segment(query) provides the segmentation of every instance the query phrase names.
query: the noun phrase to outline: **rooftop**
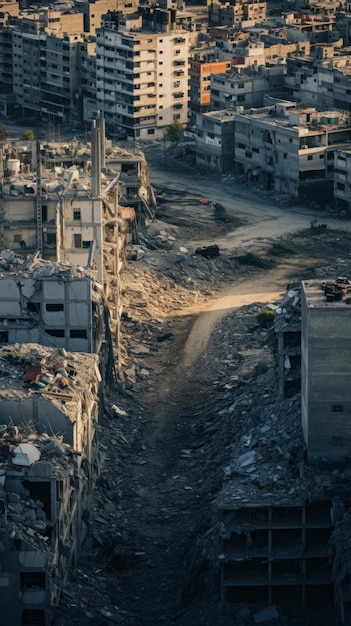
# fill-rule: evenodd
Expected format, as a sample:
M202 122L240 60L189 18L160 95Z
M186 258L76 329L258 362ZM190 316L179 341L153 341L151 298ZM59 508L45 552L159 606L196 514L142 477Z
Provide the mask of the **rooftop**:
M101 377L98 365L98 355L85 353L70 353L61 348L53 349L36 344L28 343L0 347L0 400L19 400L41 398L50 401L71 420L75 421L75 414L73 407L88 391L90 386L96 389ZM3 416L0 411L0 424L8 423L8 416ZM22 417L23 425L29 424L25 412Z
M326 281L321 282L317 280L305 281L302 282L302 287L308 308L343 308L349 306L351 303L351 281L345 277L339 277L334 280Z
M66 278L87 278L85 277L95 278L96 274L92 269L80 266L75 266L71 264L63 262L52 262L39 258L37 254L26 256L22 256L11 250L4 250L0 252L0 278L15 277L21 276L47 279L53 276L62 280Z

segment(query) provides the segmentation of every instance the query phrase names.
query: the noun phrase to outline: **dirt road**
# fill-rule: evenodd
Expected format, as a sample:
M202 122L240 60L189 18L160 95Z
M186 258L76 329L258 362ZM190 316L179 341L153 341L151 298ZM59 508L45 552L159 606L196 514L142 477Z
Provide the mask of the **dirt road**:
M287 235L310 227L311 221L315 219L319 222L327 222L329 228L351 231L351 226L347 221L342 221L323 211L312 211L300 204L292 206L286 206L286 198L274 193L247 187L246 185L237 184L232 180L224 180L193 176L189 173L162 169L151 165L150 172L150 178L151 184L163 188L186 191L190 194L198 195L222 204L230 216L240 219L245 223L234 230L230 230L222 237L216 237L216 242L220 247L223 253L233 253L240 254L243 249L254 249L258 252L265 248L266 243ZM194 246L213 244L213 233L209 233L211 238L198 240L194 239ZM208 208L204 205L203 212L207 212Z
M184 366L189 367L195 364L200 355L205 351L214 328L222 318L242 306L254 303L260 303L275 302L282 296L286 286L287 279L285 271L278 267L278 268L258 278L248 280L244 280L234 283L215 298L210 300L205 306L202 312L196 307L192 307L186 312L198 313L193 324L184 346L183 361Z

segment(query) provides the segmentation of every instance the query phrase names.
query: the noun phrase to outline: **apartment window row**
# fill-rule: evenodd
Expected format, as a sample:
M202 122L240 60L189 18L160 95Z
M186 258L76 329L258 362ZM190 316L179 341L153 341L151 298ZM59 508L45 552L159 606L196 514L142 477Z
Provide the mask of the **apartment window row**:
M71 329L69 332L69 338L74 339L80 338L81 339L87 339L87 333L86 329ZM65 329L45 329L45 333L50 336L58 338L65 338Z

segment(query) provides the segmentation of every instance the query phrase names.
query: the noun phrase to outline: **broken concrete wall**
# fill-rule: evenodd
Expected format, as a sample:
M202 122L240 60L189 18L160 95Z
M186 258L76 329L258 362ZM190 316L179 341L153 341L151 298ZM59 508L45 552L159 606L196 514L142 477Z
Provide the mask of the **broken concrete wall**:
M59 347L81 352L97 352L100 341L105 337L105 323L103 313L99 323L97 316L99 309L92 310L92 278L88 275L76 275L68 268L64 271L55 273L55 266L44 264L31 273L23 271L15 272L21 268L14 266L14 272L0 274L0 343L32 342ZM95 291L94 299L103 298ZM45 273L52 274L45 277Z
M62 242L62 258L77 266L88 266L90 250L90 244L94 241L93 261L97 271L97 279L102 283L104 274L103 259L103 240L102 217L102 202L101 198L92 199L85 191L84 197L81 191L79 195L73 194L68 195L60 204L60 218L63 237Z
M38 434L46 433L61 436L63 443L70 445L75 449L79 449L78 444L80 438L78 435L78 426L53 403L52 400L40 397L26 398L18 398L8 399L1 397L0 406L0 424L20 426L33 421Z
M11 426L4 433L0 442L0 469L3 487L1 494L4 510L0 518L0 535L3 547L0 559L3 583L0 587L0 602L7 626L16 626L20 624L51 625L51 608L58 603L62 587L67 580L70 566L76 564L84 534L82 518L90 503L91 488L86 488L86 476L76 457L72 456L70 447L61 445L59 438L35 437L33 431L28 438L29 430L22 431ZM31 614L32 621L28 621Z

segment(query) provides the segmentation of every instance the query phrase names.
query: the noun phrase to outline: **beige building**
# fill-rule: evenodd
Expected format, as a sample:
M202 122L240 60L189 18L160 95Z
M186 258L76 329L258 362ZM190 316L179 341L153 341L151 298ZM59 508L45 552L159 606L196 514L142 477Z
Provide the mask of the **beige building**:
M103 277L102 242L103 237L102 222L103 211L101 194L93 195L90 172L84 175L78 170L78 145L72 144L62 151L62 157L70 156L74 164L66 169L57 168L56 173L53 168L45 167L45 160L40 158L40 177L38 185L38 163L34 155L34 163L23 163L20 145L14 153L20 158L7 158L4 163L5 177L2 193L0 220L0 231L2 244L6 249L15 250L33 251L37 249L47 258L52 260L67 261L75 265L87 266L93 240L92 262L97 270L100 281ZM37 155L37 147L35 143L33 153ZM58 163L60 149L58 149Z
M227 27L237 26L245 21L264 22L266 15L266 3L259 0L253 0L249 1L245 0L214 0L208 0L208 4L209 26L229 26Z
M115 14L107 16L103 27L97 30L96 70L97 108L104 113L108 132L114 136L132 139L162 139L166 128L176 120L185 125L188 120L188 62L189 32L175 30L175 16L171 11L156 9L152 12L127 16Z
M15 0L9 0L4 2L0 2L0 26L4 26L9 21L10 17L17 17L19 14L19 3Z

